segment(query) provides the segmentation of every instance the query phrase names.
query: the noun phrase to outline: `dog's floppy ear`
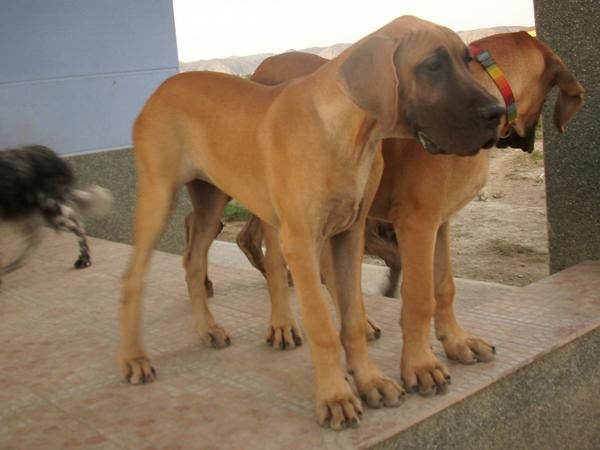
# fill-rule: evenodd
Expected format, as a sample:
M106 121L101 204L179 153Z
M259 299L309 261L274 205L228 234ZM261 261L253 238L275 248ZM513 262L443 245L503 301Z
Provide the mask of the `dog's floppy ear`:
M551 62L555 75L555 83L560 89L555 105L554 112L554 123L556 127L561 133L565 133L565 124L577 113L584 103L584 89L575 77L558 57L554 55Z
M398 42L390 38L385 37L373 36L360 43L341 64L338 73L338 78L343 88L356 105L375 116L380 123L384 131L388 131L394 128L398 120L398 95L399 83L393 55L398 47Z

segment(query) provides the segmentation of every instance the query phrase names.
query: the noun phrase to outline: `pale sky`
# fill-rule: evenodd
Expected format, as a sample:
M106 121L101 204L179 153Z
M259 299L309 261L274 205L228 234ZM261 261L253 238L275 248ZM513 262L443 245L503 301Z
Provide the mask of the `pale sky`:
M311 0L217 0L213 1L193 0L173 0L179 57L180 61L187 61L264 53L278 53L287 50L354 42L399 16L409 14L446 26L456 31L496 26L534 26L533 0L527 0Z

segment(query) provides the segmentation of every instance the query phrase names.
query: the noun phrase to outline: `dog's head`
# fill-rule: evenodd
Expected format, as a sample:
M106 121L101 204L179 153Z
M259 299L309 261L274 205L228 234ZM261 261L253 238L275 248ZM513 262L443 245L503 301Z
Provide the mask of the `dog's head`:
M513 123L507 124L503 119L501 137L496 146L502 148L509 147L521 149L527 152L533 151L536 129L547 95L556 85L560 89L554 106L554 125L563 134L567 123L584 104L584 89L557 54L547 46L524 31L520 32L497 34L484 38L472 44L489 51L505 75L512 88L517 107L518 117ZM488 86L491 92L497 92L496 88L492 86L488 75L475 63L473 70L480 81Z
M355 104L376 118L381 125L383 137L417 138L430 153L475 154L481 148L489 148L497 141L500 119L505 114L501 103L476 82L468 68L471 57L467 48L457 34L446 28L409 16L397 19L353 46L348 52L339 67L338 78L343 88Z

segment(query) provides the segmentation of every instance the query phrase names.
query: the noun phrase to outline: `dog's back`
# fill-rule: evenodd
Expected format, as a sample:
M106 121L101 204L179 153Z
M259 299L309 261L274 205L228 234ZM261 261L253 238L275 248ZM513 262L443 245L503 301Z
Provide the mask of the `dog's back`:
M0 151L0 218L8 220L19 218L37 211L43 212L49 207L48 200L54 200L52 203L65 203L72 190L74 182L74 174L69 165L52 150L43 146L37 145L15 149Z

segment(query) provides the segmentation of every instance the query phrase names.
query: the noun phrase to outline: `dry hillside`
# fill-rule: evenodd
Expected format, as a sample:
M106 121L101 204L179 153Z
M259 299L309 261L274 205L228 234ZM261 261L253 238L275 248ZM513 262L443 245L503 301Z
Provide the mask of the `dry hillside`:
M183 73L185 71L204 70L215 71L238 75L247 75L253 73L257 66L267 57L273 55L272 53L263 53L259 54L244 56L235 56L224 58L204 60L200 60L189 62L180 62L180 69ZM525 27L511 26L506 27L499 27L487 28L458 32L462 39L467 43L491 34L516 31L526 29ZM343 43L339 43L325 47L314 47L300 50L309 53L313 53L328 59L335 57L351 44Z

